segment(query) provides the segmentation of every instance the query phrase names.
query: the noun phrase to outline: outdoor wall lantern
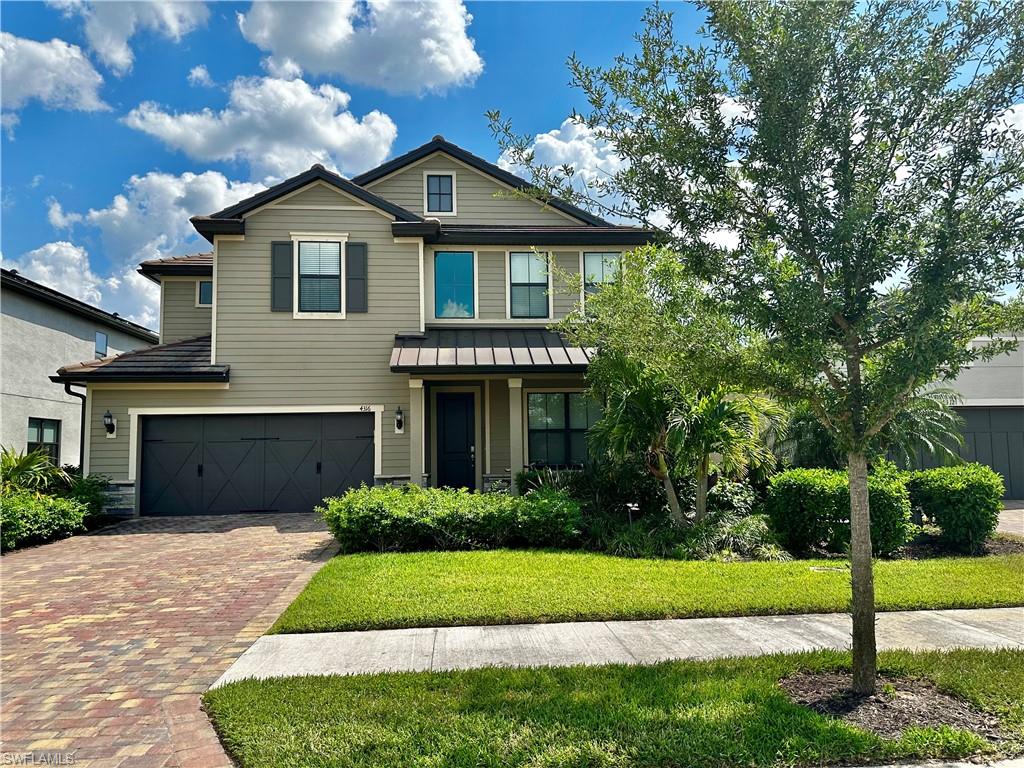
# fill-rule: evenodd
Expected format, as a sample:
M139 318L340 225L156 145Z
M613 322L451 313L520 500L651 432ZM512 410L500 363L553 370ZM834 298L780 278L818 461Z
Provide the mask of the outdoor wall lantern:
M404 413L399 405L396 409L394 417L395 421L395 433L400 434L404 433Z
M108 409L103 416L103 424L108 436L114 436L116 431L116 420L110 411Z

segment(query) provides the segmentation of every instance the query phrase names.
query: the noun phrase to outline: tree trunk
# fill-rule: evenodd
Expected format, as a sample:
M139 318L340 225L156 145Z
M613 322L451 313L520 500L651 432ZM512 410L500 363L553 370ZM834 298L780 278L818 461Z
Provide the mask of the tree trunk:
M669 470L663 454L657 453L658 467L658 474L663 484L665 490L670 512L670 519L676 526L681 528L688 525L688 521L682 510L670 476Z
M704 456L698 462L696 474L695 522L699 522L705 518L707 514L708 474L708 468L709 464L708 457Z
M867 466L866 456L859 452L849 452L848 457L849 489L851 512L851 540L852 604L853 689L856 694L869 695L875 693L876 679L876 651L873 573Z

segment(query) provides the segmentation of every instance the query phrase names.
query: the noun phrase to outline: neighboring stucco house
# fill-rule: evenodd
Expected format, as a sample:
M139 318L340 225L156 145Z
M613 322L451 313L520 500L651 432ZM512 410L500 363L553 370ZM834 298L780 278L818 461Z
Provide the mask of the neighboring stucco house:
M1 269L0 274L0 376L0 445L20 451L43 449L58 463L76 465L80 462L81 417L83 412L82 391L77 396L68 393L64 385L49 380L55 369L71 360L85 361L157 344L157 335L148 329L25 278L13 270Z
M486 489L505 484L527 463L569 465L584 458L584 433L598 413L582 394L587 351L567 346L545 327L583 299L580 281L555 278L554 273L585 274L588 287L614 275L621 252L652 240L652 232L614 225L557 199L543 203L513 194L528 183L436 136L434 140L349 181L318 166L213 215L192 218L193 226L213 245L212 252L143 262L140 272L161 284L161 345L141 352L61 368L54 380L88 386L86 469L111 475L122 489L120 504L141 514L211 514L261 510L310 510L320 499L360 483L407 482Z

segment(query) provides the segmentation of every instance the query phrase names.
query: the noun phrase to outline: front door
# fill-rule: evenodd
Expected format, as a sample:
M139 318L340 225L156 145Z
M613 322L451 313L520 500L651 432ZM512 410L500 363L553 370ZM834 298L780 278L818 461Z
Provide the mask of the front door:
M475 489L475 444L474 394L470 393L460 393L438 392L437 397L437 441L438 447L437 466L438 472L437 485L446 487Z

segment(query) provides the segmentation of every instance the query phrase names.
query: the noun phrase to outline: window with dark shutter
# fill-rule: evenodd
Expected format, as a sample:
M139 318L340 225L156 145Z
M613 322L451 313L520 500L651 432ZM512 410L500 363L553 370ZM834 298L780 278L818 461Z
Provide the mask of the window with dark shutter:
M367 243L346 243L346 268L345 272L346 290L346 312L364 313L368 311L368 270Z
M272 242L271 287L272 291L271 302L271 310L277 312L292 312L293 287L292 282L293 242Z

